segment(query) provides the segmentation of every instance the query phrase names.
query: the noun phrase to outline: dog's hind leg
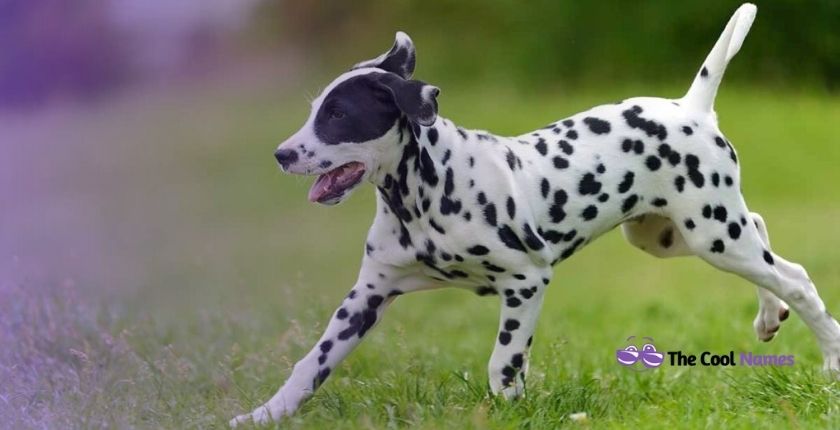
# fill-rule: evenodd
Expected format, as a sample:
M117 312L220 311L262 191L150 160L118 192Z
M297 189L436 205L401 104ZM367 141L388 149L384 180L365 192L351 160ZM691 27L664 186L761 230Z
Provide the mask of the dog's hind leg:
M291 375L285 383L269 401L255 409L251 413L238 416L229 422L231 426L251 422L263 424L278 420L293 413L327 378L335 367L360 343L362 339L377 323L387 305L398 295L416 290L428 284L425 278L413 275L407 275L396 270L392 266L380 264L366 257L363 263L357 282L334 313L323 335L309 353L294 365Z
M767 290L793 308L815 335L824 356L824 367L829 370L840 371L840 325L828 312L813 283L802 266L788 261L769 250L762 237L761 228L762 222L748 222L746 217L749 213L740 195L719 193L704 199L697 199L693 202L705 201L715 202L700 207L680 208L680 214L687 217L698 214L696 228L690 229L680 226L681 232L688 245L698 256L719 269L736 274Z
M629 243L651 255L660 258L665 258L694 255L679 230L671 219L657 214L646 214L627 221L622 224L622 232ZM756 333L759 339L766 342L772 340L780 327L781 322L785 320L789 314L788 306L770 291L764 288L758 287L759 310L753 324ZM769 237L763 220L759 214L751 212L750 217L766 249L770 250ZM696 221L684 219L685 228L692 227Z
M781 322L787 319L789 315L789 310L787 305L770 291L764 288L758 287L759 307L758 313L753 323L754 328L759 339L766 342L772 340L780 327ZM749 216L758 233L767 251L771 251L769 237L763 218L757 213L753 212Z

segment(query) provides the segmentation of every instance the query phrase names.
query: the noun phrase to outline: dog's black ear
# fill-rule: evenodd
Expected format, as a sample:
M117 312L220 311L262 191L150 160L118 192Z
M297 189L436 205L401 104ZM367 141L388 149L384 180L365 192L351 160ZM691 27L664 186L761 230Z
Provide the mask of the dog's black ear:
M408 79L413 75L416 60L415 49L412 41L406 33L400 31L396 33L395 42L391 49L387 52L374 59L358 63L351 68L351 70L367 67L376 67L396 74L404 79Z
M438 107L436 98L440 92L439 88L417 80L407 80L390 73L380 75L379 80L382 84L391 94L397 107L406 115L409 120L423 126L428 126L433 125L437 117Z

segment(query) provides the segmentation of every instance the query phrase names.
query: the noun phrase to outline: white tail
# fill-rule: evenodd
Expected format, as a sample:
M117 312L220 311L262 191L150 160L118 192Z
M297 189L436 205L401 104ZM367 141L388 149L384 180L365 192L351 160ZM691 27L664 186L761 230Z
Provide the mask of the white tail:
M755 5L746 2L738 8L730 19L720 37L708 55L686 95L682 99L684 105L703 111L712 111L714 100L728 62L739 50L754 20L757 9Z

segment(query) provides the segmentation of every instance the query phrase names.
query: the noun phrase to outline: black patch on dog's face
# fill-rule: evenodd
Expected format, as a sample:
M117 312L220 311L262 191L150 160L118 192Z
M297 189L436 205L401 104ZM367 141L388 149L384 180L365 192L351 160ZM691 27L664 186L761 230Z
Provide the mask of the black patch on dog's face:
M314 130L317 137L327 145L335 145L341 143L361 143L379 138L392 128L401 116L401 112L388 90L380 84L377 78L383 74L376 72L352 77L337 85L325 98L316 115L314 122Z

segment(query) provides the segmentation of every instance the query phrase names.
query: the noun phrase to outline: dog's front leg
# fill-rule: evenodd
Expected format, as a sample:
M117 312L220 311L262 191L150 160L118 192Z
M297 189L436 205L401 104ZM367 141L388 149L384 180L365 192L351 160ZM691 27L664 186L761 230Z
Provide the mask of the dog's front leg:
M528 366L528 354L538 319L548 277L535 280L530 278L526 280L512 280L505 289L500 290L501 302L501 312L498 335L488 368L490 388L493 394L501 394L508 399L523 395L525 387L525 377Z
M379 320L385 308L397 295L415 290L423 285L423 279L401 273L392 267L365 260L355 285L334 313L324 333L317 343L306 356L294 365L292 372L287 381L269 401L258 407L251 413L238 416L229 422L231 426L251 421L261 424L276 421L296 411L302 402L311 396L343 359L359 344L361 340Z

